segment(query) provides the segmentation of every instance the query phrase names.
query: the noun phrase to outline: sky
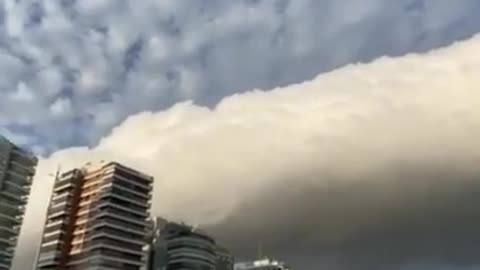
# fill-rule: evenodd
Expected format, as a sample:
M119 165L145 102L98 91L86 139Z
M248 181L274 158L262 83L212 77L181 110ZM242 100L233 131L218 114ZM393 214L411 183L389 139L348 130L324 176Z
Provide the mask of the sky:
M41 229L37 220L43 220L52 181L48 175L60 165L66 169L93 160L117 160L145 171L156 177L152 213L206 227L241 259L252 258L257 242L262 242L265 252L286 261L299 270L329 269L338 270L375 269L412 270L422 269L457 270L477 269L480 265L475 251L479 248L480 212L478 208L480 148L476 142L480 132L479 59L480 37L473 36L480 30L480 1L323 0L168 1L84 0L25 1L3 0L0 7L0 132L19 144L34 150L41 158L25 220L14 270L30 269Z

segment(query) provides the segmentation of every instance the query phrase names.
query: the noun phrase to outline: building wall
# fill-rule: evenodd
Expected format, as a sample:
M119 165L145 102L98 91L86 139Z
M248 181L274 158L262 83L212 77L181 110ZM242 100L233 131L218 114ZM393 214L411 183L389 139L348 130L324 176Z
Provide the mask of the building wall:
M21 227L31 185L38 160L34 155L27 151L18 147L0 135L0 270L6 270L10 269L14 255L18 237Z

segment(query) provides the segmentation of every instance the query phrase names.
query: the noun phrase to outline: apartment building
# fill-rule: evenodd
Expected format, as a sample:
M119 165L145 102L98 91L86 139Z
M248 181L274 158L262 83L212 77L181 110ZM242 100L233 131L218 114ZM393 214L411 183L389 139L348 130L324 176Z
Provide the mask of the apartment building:
M142 267L143 248L146 244L147 218L149 214L153 177L144 174L115 162L111 162L97 167L86 167L65 172L58 176L55 182L46 221L41 245L37 258L37 269L42 270L52 269L61 270L138 270Z
M15 252L18 237L21 227L31 185L35 172L35 168L38 162L37 158L30 152L15 145L5 138L0 135L0 270L6 270L10 269Z
M171 222L165 222L164 220L155 227L149 250L149 257L147 261L147 270L182 270L186 269L211 270L215 270L217 264L215 251L216 247L215 240L206 233L187 225Z

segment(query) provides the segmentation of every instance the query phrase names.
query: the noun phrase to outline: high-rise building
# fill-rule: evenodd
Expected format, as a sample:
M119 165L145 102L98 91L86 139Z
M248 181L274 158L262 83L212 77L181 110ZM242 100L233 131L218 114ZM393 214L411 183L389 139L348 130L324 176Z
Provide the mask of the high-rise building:
M42 270L52 269L59 270L138 270L142 265L143 248L147 242L145 236L150 205L153 178L130 168L112 162L95 168L86 167L79 169L74 169L58 175L55 182L48 212L41 245L37 258L37 269Z
M234 258L232 254L225 248L221 246L217 245L216 245L215 249L216 257L216 270L233 270L234 266Z
M32 153L18 147L0 135L0 270L6 270L10 269L15 250L17 244L17 240L21 227L31 185L38 160Z
M267 258L263 259L253 261L236 263L235 262L234 269L237 270L289 270L291 269L282 262L274 260Z
M187 225L171 222L160 222L154 231L151 245L149 249L149 256L147 266L147 270L182 270L186 269L199 270L215 270L217 262L216 257L216 247L215 240L206 233Z

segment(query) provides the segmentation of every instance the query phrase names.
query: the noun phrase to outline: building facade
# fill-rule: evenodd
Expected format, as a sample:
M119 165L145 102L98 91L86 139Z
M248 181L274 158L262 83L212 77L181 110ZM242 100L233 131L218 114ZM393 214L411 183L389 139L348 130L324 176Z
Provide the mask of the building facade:
M247 262L245 262L235 263L234 268L236 270L289 270L291 269L282 262L266 258L264 259Z
M147 218L149 214L153 177L149 176L115 162L111 162L96 168L88 168L74 169L58 175L55 182L46 220L43 237L37 259L36 267L40 270L54 269L59 270L138 270L142 267L143 248L146 243Z
M0 135L0 270L6 270L10 269L14 255L18 237L21 227L31 185L38 160L32 153L18 147Z
M217 262L216 260L215 243L214 239L202 231L193 228L184 224L180 224L171 222L165 222L156 227L153 236L151 246L149 249L149 256L147 266L147 270L182 270L186 269L193 270L215 270Z

